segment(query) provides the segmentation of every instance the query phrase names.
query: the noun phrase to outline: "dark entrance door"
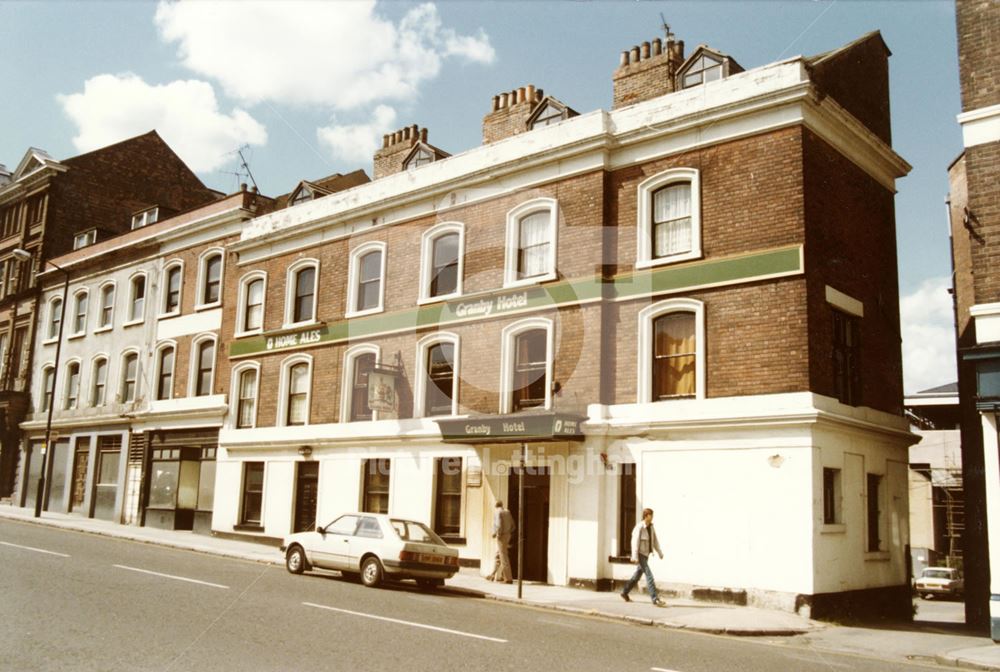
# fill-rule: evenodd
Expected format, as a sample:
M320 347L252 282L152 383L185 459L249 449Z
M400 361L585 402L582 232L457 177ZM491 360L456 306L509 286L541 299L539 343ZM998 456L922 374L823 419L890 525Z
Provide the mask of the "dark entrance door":
M75 512L86 512L81 511L85 500L87 484L87 475L89 459L89 438L78 438L76 442L76 451L74 457L72 487L69 510Z
M524 555L523 560L524 580L543 582L547 580L547 555L549 516L549 493L550 475L547 467L528 467L523 470L519 467L515 467L510 474L508 488L508 507L513 515L515 521L519 521L518 508L518 495L519 481L524 471L524 514L523 519ZM510 557L514 578L517 578L517 558L519 532L515 532L510 549Z
M294 532L310 531L314 529L316 524L316 516L318 485L318 462L298 462L296 489Z

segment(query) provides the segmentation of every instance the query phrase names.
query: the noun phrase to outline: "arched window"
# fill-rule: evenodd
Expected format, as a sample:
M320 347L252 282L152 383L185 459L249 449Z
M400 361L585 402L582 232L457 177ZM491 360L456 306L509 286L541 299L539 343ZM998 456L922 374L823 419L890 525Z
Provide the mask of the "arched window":
M638 187L637 257L636 266L640 268L693 259L701 257L700 190L699 172L695 169L677 168L665 171L642 182Z
M305 324L316 321L316 296L318 288L319 262L314 259L303 259L290 266L287 273L286 307L285 320L286 325Z
M141 322L144 318L144 313L146 290L146 278L145 274L138 274L130 280L129 322L134 323Z
M129 351L122 356L122 360L120 386L120 392L119 396L122 403L131 403L136 401L138 394L138 374L139 372L138 353L134 351Z
M464 244L464 225L457 222L447 222L437 225L423 233L421 244L421 273L420 302L434 301L461 295L462 289L464 258L463 250Z
M114 308L115 298L115 283L109 283L102 286L100 290L100 312L98 320L98 329L110 329L113 325Z
M309 355L296 355L283 360L281 370L279 416L279 425L289 426L309 424L312 359Z
M80 372L80 362L75 360L67 363L66 370L66 376L65 401L64 408L67 410L76 409L79 404Z
M191 396L207 396L213 393L216 342L214 336L203 336L195 339L192 343L192 381Z
M57 297L53 299L49 302L49 316L47 332L47 340L58 340L63 314L63 303L62 299Z
M74 298L73 329L72 335L76 336L85 334L86 330L88 306L89 295L86 290L82 290L75 293Z
M458 382L459 340L456 335L448 333L434 333L420 340L417 346L417 374L415 410L418 416L428 417L457 414L458 405Z
M506 326L502 332L501 371L501 413L516 412L532 408L549 408L551 404L552 370L553 362L552 321L544 318L531 318Z
M240 302L238 306L238 318L237 334L258 333L263 330L266 275L263 271L255 271L240 279Z
M513 286L536 283L556 278L557 215L558 211L556 200L549 198L537 198L522 204L508 212L507 219L505 272L505 286Z
M108 359L104 356L98 356L93 361L92 368L90 404L95 407L103 406L106 402L106 391L108 371Z
M705 398L704 306L701 302L691 299L671 299L654 304L640 311L638 328L639 338L639 368L638 375L639 387L638 402L643 403L682 398Z
M173 384L175 361L175 348L172 344L159 347L156 363L156 400L167 400L173 398Z
M183 264L179 261L169 263L164 271L163 280L163 302L161 308L161 313L165 315L179 314L181 307L181 296L183 273Z
M232 397L235 401L234 418L233 423L236 428L253 428L256 424L256 418L259 376L259 365L255 362L241 364L233 369L233 390Z
M55 375L55 368L51 365L47 365L42 369L41 392L39 396L42 401L42 407L35 410L43 411L47 410L53 402Z
M371 344L361 344L349 348L345 354L341 415L343 421L347 422L356 421L366 421L375 419L374 414L368 403L369 395L368 391L369 375L379 360L379 347Z
M385 244L380 242L372 242L361 246L351 253L350 264L348 306L347 317L356 316L379 312L383 309L385 255Z
M199 280L198 308L212 307L221 303L221 292L223 269L223 255L220 249L212 249L203 252L200 259Z

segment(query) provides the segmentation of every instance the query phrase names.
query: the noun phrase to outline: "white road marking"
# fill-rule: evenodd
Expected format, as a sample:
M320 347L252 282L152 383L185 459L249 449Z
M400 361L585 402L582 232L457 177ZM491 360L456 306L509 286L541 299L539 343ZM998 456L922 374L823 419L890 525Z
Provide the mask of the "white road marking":
M191 583L224 589L228 589L229 587L225 585L217 584L189 578L166 574L134 567L119 565L115 564L113 567L126 570L147 574Z
M11 547L23 549L45 554L53 555L66 558L71 557L70 555L33 547L6 542L0 542L0 544Z
M507 643L508 640L496 638L439 627L396 619L343 609L307 602L301 603L306 606L377 620L389 622L446 633L500 643Z
M677 672L677 671L664 668L654 667L650 667L651 671L656 672Z

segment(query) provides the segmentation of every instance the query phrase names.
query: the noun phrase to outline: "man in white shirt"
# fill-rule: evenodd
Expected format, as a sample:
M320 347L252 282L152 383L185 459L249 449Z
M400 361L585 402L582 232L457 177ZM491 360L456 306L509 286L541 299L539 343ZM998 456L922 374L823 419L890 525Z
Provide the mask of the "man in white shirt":
M631 560L638 563L636 570L621 592L621 598L627 602L631 601L629 594L638 583L641 576L645 574L647 587L653 604L657 606L667 606L658 596L654 578L648 563L648 557L654 551L659 555L660 559L664 558L652 523L653 515L653 510L649 508L644 508L642 519L633 529L631 539Z

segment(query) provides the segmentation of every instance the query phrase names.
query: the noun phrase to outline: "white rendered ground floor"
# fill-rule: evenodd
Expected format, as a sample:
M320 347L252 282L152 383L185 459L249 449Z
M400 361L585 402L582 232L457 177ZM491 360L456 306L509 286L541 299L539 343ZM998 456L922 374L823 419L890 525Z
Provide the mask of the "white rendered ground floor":
M424 419L220 431L212 531L218 534L250 534L274 539L315 523L326 524L343 512L380 509L434 526L459 550L464 563L488 574L494 564L491 529L495 501L501 500L517 514L523 505L524 578L555 584L611 589L632 575L627 540L638 511L652 507L665 558L651 560L658 587L678 594L793 610L817 616L862 612L901 613L909 610L907 446L914 440L902 418L805 393L744 398L698 400L588 408L582 440L462 445L443 438L436 421ZM523 501L517 485L524 478Z

